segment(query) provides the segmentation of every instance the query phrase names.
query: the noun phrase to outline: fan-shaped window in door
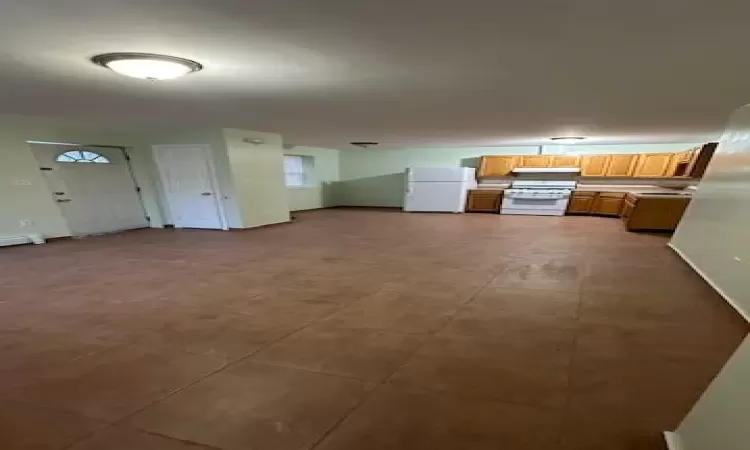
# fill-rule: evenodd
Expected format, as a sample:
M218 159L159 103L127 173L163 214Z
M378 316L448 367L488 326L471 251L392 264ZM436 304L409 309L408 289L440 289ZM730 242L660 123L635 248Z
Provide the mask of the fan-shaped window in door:
M97 153L86 150L72 150L60 154L56 159L57 162L86 163L110 163L109 159Z

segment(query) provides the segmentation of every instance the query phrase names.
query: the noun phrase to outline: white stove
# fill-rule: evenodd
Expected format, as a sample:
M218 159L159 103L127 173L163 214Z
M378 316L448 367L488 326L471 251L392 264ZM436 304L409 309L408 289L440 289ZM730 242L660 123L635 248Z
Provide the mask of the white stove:
M572 191L577 185L577 181L561 180L518 180L513 182L510 188L504 191L500 212L502 214L531 215L547 215L560 216L565 214Z

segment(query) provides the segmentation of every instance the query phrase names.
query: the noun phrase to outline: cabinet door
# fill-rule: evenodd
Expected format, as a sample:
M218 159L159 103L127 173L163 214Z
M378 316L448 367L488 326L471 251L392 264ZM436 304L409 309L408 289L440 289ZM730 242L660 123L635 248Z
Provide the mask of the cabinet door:
M595 214L613 216L619 216L623 207L624 200L623 196L608 196L605 194L599 194L595 200L594 199L593 212Z
M652 153L648 154L639 154L638 161L635 171L635 177L663 177L668 176L668 172L672 162L673 154L671 153Z
M548 167L566 168L575 167L579 167L581 158L580 156L564 155L554 155L549 157L549 163Z
M628 177L633 176L634 169L639 155L635 154L626 154L622 155L609 155L610 159L609 165L607 169L606 176L615 177Z
M480 166L477 176L482 177L501 177L509 175L512 170L516 167L517 160L517 156L482 156Z
M581 176L603 177L607 175L607 171L609 167L611 159L611 155L587 155L582 157L581 168Z
M550 161L550 157L545 155L534 155L530 156L521 156L521 161L518 167L539 167L544 168L549 167Z
M591 213L595 198L595 195L587 195L583 196L574 194L569 201L567 210L567 214L589 214Z
M635 208L635 203L630 201L629 199L625 199L621 212L621 218L626 226Z
M486 192L478 191L470 191L469 193L466 210L470 212L497 212L499 208L499 202L502 195L502 192L484 191Z

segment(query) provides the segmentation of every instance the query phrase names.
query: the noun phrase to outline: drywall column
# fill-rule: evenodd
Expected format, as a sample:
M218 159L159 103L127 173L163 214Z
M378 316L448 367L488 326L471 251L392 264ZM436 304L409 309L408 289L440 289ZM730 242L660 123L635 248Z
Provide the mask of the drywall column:
M750 236L748 232L750 228L750 106L745 106L734 113L705 175L670 244L677 251L745 317L750 319ZM676 430L676 450L746 450L750 447L750 340L747 338Z
M280 135L239 129L224 129L223 133L233 182L235 199L239 210L243 229L290 221L288 195L284 179L282 139Z

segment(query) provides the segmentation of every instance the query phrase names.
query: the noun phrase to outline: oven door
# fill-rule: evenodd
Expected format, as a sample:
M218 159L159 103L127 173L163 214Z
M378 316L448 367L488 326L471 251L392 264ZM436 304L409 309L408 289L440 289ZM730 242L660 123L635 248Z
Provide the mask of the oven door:
M501 213L506 214L552 215L563 215L567 208L569 197L552 196L552 198L539 197L510 196L502 198Z

